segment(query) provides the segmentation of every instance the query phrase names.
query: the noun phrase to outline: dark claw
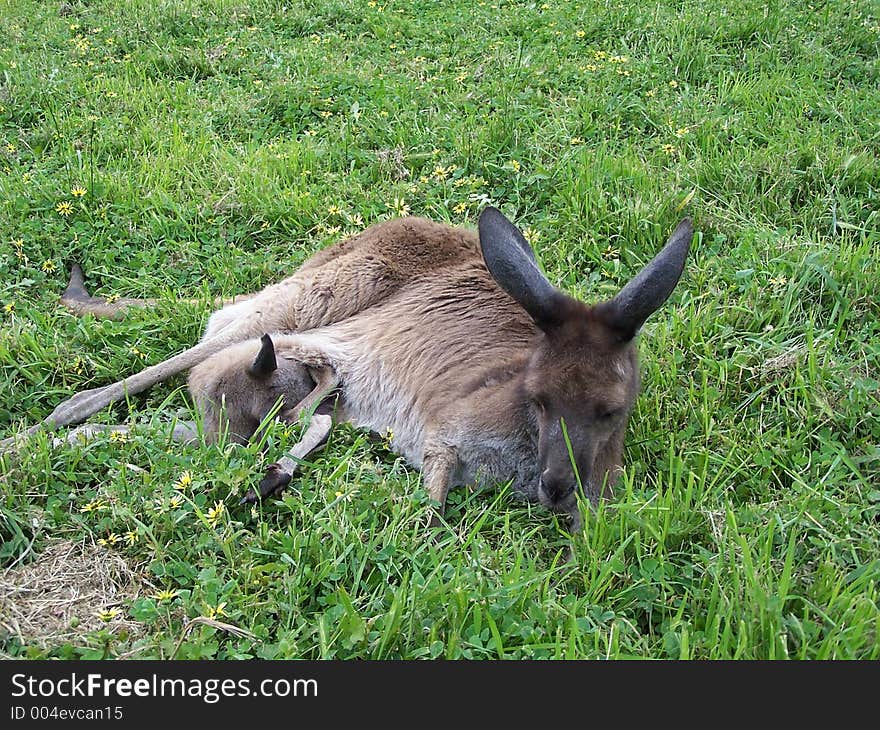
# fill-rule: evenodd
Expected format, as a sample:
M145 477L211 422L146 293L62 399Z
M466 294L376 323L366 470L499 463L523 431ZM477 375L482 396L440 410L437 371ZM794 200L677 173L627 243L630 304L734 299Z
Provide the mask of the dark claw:
M272 464L267 468L266 472L258 486L256 493L252 487L239 502L240 505L247 504L252 504L269 496L280 493L291 481L291 475L281 469L278 464Z

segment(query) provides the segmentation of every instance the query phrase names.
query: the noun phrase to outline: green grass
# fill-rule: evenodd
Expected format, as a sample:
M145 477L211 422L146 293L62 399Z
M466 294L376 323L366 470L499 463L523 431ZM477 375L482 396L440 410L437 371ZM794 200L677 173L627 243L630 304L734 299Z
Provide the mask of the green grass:
M38 435L21 458L0 457L0 558L5 566L52 537L104 539L133 532L116 545L155 587L124 611L147 627L141 640L104 632L46 651L5 639L4 653L27 656L171 656L188 618L215 613L256 635L241 639L202 625L189 632L176 657L433 657L880 658L880 256L880 18L870 0L682 2L513 2L195 1L0 2L0 437L40 420L68 395L162 360L198 340L212 296L250 292L287 275L311 253L368 224L406 211L466 226L492 201L528 231L551 280L589 302L611 294L656 251L682 214L693 215L699 232L681 285L641 335L644 387L629 429L625 473L616 499L588 516L571 564L563 563L563 527L545 511L513 502L505 489L452 494L445 527L434 542L425 536L429 507L418 475L368 435L342 427L292 491L255 511L234 504L295 435L272 427L270 450L169 445L149 424L167 422L188 406L179 379L100 415L100 422L132 419L144 426L125 444L101 438L85 446L53 449ZM160 309L117 322L74 318L56 305L73 260L81 261L96 294L159 297ZM195 477L180 506L168 504L186 470ZM178 297L200 297L205 306L175 306Z

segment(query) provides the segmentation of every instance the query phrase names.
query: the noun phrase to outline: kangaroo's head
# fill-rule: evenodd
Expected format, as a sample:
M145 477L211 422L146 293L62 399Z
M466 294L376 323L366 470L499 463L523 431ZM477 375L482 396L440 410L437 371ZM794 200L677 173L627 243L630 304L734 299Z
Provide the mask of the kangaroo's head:
M500 287L522 306L540 330L523 377L523 406L532 416L529 422L536 423L540 474L538 497L541 503L557 512L575 512L576 488L580 482L587 496L596 502L605 489L610 489L619 468L626 424L640 387L635 336L649 315L659 308L671 293L681 275L693 233L691 221L683 219L659 254L612 299L590 307L557 290L541 272L531 248L519 230L495 208L486 208L479 220L480 245L487 268Z
M271 337L267 333L259 340L250 340L227 347L191 369L188 384L190 392L203 417L203 426L207 440L215 440L221 431L228 431L229 438L238 443L246 443L254 434L262 421L281 398L283 408L293 407L313 389L315 384L308 368L300 362L282 358L279 364Z

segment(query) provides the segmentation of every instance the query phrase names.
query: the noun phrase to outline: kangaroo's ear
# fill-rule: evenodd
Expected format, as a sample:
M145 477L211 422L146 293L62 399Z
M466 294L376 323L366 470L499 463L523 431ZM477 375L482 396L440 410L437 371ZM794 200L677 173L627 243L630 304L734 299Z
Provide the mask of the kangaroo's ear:
M495 207L487 207L480 215L478 226L480 244L484 260L490 273L500 287L519 303L541 328L550 327L562 320L564 303L568 299L552 285L538 268L534 252L520 231Z
M261 348L249 369L250 374L257 378L265 378L277 369L277 363L274 344L269 334L264 334L261 339L262 344Z
M635 336L647 318L663 304L675 287L682 273L693 234L693 223L687 218L681 221L663 248L613 299L601 306L601 312L610 326L617 331L623 340L630 340Z

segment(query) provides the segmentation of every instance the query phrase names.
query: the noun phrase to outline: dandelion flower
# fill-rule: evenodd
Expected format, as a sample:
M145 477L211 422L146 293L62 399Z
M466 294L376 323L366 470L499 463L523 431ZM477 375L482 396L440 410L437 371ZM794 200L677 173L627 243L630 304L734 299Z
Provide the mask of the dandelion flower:
M109 439L110 443L116 443L123 444L128 442L130 436L127 431L119 430L115 430L110 432Z
M570 144L574 146L583 144L584 143L584 139L576 136L570 139Z
M68 201L61 201L56 205L55 210L57 213L64 217L68 217L73 211L72 204Z
M211 606L206 604L206 614L207 618L215 619L216 618L226 616L225 607L227 606L227 602L223 601L225 602L221 602L216 606Z
M5 305L4 306L4 311L7 313L12 313L14 309L15 305L14 302L10 302Z
M540 232L535 229L531 227L527 227L522 231L523 235L526 240L530 245L534 245L540 237Z
M156 600L160 602L165 602L170 601L177 597L179 591L170 589L162 589L154 593L152 597Z
M120 615L120 610L117 608L111 608L113 609L99 611L96 615L98 619L106 623L111 621L115 618Z
M662 150L669 155L671 155L675 154L676 150L675 146L667 143L662 146Z
M407 216L410 212L410 207L403 198L395 197L392 203L389 207L397 216Z
M7 143L5 146L5 150L10 154L12 154L16 151L16 147L11 143Z
M89 513L102 510L107 509L107 504L104 500L100 498L89 502L79 509L80 513Z
M137 532L133 530L128 530L125 534L124 538L127 545L132 547L138 540L138 536Z
M77 198L85 196L86 191L83 187L79 186L75 186L75 187L71 189L70 193L73 197L77 197Z
M691 128L685 126L680 128L676 129L674 133L677 138L682 138L688 134Z
M174 486L175 490L183 491L192 485L193 479L191 472L189 470L185 470L180 476Z
M183 497L179 494L176 494L169 499L168 505L170 509L177 509L183 505L184 501Z
M453 211L458 214L464 213L467 209L467 203L461 202L454 206Z
M517 160L512 158L509 162L510 167L515 171L518 172L521 170L521 163Z
M669 81L669 86L672 88L677 88L679 85L677 81L673 79Z
M216 527L223 517L225 510L225 505L219 501L215 502L214 506L207 511L206 518L211 527Z
M57 267L54 261L50 259L48 259L41 264L41 270L46 273L51 273L55 271Z

